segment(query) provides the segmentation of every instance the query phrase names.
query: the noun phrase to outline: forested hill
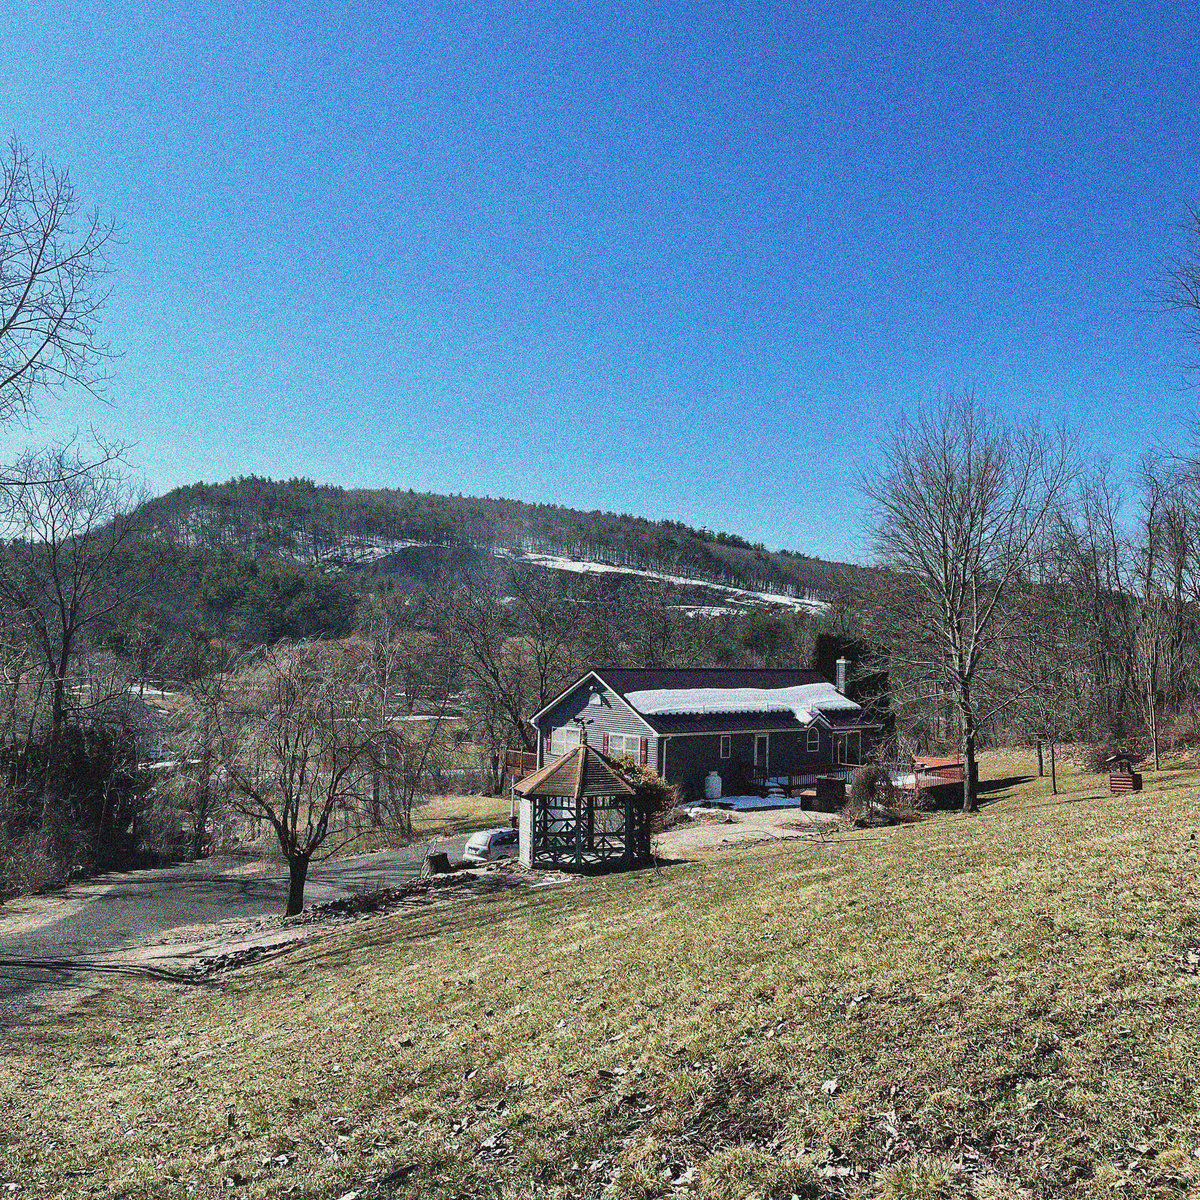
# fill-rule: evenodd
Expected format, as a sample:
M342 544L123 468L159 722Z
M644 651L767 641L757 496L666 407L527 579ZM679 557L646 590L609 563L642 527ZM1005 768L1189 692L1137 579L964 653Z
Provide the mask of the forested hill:
M586 563L670 575L787 596L826 598L842 590L857 568L788 551L774 552L735 535L627 515L497 499L385 489L344 489L301 479L278 481L251 476L220 484L199 483L174 490L145 504L143 528L150 537L182 546L229 550L335 567L378 563L408 546L467 547L550 566Z

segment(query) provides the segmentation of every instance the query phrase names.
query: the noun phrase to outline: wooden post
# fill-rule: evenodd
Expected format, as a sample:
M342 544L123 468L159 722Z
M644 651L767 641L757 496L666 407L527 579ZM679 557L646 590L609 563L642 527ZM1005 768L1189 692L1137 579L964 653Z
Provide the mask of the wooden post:
M1148 705L1153 756L1153 768L1156 773L1160 768L1160 759L1155 685L1153 681L1148 681L1147 687L1148 699Z
M583 796L577 796L575 802L575 866L581 869L583 864Z

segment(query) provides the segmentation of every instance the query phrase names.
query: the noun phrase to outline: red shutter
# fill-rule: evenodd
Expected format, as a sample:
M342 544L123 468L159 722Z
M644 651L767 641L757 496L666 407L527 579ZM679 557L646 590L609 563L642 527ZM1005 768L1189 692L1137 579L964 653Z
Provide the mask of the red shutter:
M648 761L648 738L642 738L640 744L640 760L642 766L647 765Z
M551 739L548 735L545 739L544 754L544 762L549 763L551 756Z
M609 750L609 735L606 731L602 736L602 753L608 756Z

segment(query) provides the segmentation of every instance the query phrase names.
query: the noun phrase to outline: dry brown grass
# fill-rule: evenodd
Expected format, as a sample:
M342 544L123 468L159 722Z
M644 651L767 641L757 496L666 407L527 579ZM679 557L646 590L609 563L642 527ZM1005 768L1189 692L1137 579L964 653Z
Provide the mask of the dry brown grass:
M0 1180L21 1183L20 1195L215 1196L534 1196L871 1197L1198 1196L1200 1019L1199 918L1200 774L1164 771L1140 797L1109 798L1102 780L1063 769L1064 796L1050 798L1048 781L1028 781L1029 755L987 758L983 775L1010 778L978 816L939 815L918 825L732 850L698 864L485 900L446 913L407 913L356 926L202 991L129 986L94 999L64 1019L6 1039L0 1059Z
M508 825L510 816L510 801L507 796L491 797L479 795L442 795L429 797L428 803L419 806L414 812L414 825L417 833L424 837L446 837L483 828Z

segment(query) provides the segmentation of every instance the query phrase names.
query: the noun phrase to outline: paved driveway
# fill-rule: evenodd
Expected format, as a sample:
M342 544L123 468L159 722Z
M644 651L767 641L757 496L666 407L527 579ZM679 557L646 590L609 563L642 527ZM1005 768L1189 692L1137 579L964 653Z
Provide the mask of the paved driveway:
M163 934L175 928L283 913L289 884L285 873L258 874L241 858L218 856L196 863L101 876L49 896L18 899L0 907L0 1022L14 1021L39 991L59 987L70 977L69 960L90 958ZM312 865L304 896L308 905L396 883L418 872L428 849L442 850L461 859L466 839L462 837Z

